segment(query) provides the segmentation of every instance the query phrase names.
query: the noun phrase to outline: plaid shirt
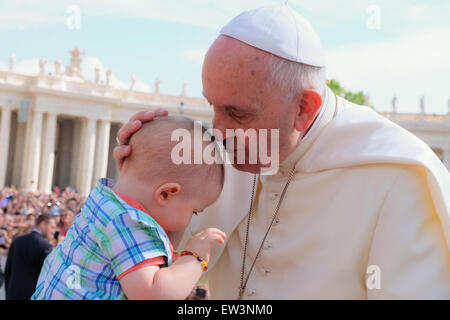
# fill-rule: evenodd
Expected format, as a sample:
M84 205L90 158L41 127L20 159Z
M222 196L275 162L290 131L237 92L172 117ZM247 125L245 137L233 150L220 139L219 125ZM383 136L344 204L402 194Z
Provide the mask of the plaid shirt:
M96 187L89 195L81 212L76 218L65 238L49 255L45 261L38 280L36 290L31 299L127 299L119 283L118 278L121 274L142 261L160 256L164 256L168 266L172 264L172 255L167 235L154 219L144 212L130 206L110 189L115 182L109 179L100 179Z

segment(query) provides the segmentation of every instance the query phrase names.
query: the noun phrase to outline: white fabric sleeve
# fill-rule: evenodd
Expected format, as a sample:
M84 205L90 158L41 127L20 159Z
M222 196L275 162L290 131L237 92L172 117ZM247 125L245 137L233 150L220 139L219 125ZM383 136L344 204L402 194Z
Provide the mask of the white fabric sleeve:
M425 175L425 169L418 166L404 166L391 189L387 195L380 212L368 259L368 267L373 266L371 270L379 270L379 288L375 285L377 281L371 281L372 285L367 286L367 282L371 276L366 277L367 299L450 299L450 254L443 233L443 225L440 221L435 210ZM371 274L375 276L375 271Z

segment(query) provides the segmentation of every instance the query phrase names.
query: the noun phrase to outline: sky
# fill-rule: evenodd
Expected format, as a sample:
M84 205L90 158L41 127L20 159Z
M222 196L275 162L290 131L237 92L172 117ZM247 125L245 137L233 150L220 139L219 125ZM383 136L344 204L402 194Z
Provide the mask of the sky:
M220 28L240 12L265 5L285 3L285 0L131 0L123 1L91 0L87 1L45 0L0 0L0 70L7 70L11 53L16 57L15 68L19 73L38 74L38 60L44 56L47 61L47 72L54 72L55 59L61 59L64 65L68 65L70 59L69 50L74 47L84 50L83 71L86 78L94 80L95 67L100 67L102 80L107 69L113 69L112 85L124 88L129 88L132 73L136 75L137 81L134 89L142 91L153 91L156 77L161 81L161 93L178 95L182 92L183 81L187 81L187 95L197 97L202 97L201 68L204 55L210 45L218 35ZM397 96L397 107L400 112L419 112L420 98L424 96L426 113L446 114L450 107L450 1L446 0L377 0L290 0L287 4L311 22L319 36L326 54L327 79L337 79L346 90L362 91L370 97L370 103L379 111L391 110L393 95Z

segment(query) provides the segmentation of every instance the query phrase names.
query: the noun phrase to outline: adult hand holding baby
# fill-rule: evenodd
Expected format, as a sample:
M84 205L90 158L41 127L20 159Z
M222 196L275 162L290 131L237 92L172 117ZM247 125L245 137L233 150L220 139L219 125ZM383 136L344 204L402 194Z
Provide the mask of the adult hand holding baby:
M124 160L131 154L132 150L128 144L131 136L141 128L143 123L150 121L152 121L155 117L166 116L168 115L168 110L160 108L153 111L142 111L137 113L131 117L129 121L120 128L117 134L117 141L119 145L114 148L113 155L119 170L121 171Z

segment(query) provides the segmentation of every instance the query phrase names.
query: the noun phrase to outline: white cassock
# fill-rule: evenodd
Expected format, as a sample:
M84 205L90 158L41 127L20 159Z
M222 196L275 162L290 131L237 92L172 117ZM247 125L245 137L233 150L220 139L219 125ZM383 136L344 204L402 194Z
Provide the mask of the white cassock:
M278 174L271 176L258 176L253 213L251 219L245 271L248 271L267 229L287 178L287 172L295 165L295 173L278 214L278 222L271 229L247 285L243 299L450 299L450 173L426 144L407 131L366 107L355 105L335 95L328 88L321 111L313 126L294 152L282 163ZM236 299L239 291L242 258L253 179L253 175L238 171L228 165L225 171L225 185L219 200L192 221L188 231L184 233L183 243L194 233L209 227L217 227L228 235L225 245L214 245L209 270L206 274L212 299Z

